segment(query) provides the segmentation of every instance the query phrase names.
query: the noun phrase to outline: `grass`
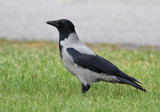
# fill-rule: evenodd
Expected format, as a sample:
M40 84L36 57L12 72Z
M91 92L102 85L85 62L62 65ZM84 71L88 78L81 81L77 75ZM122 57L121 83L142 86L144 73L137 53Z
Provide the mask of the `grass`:
M90 45L93 50L100 55L112 62L122 70L130 75L134 77L143 83L143 87L149 91L146 93L142 92L130 86L126 85L113 84L101 82L93 84L91 89L82 97L81 90L81 85L77 78L68 72L63 66L61 62L58 50L58 45L54 43L41 41L37 42L17 42L2 40L0 40L0 112L47 112L53 111L58 112L123 112L159 112L160 110L160 51L145 49L139 49L129 50L119 47L115 45Z

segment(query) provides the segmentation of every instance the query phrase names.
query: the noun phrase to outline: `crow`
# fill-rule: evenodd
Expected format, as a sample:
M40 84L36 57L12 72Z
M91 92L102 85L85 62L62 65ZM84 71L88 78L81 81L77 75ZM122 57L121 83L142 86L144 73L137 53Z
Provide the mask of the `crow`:
M77 33L76 33L74 24L69 20L65 19L59 19L61 20L57 20L47 21L46 23L53 26L57 28L59 32L59 47L61 59L64 66L68 71L76 76L80 81L82 85L82 94L86 93L90 88L92 83L101 81L113 83L127 84L132 86L142 91L146 92L147 91L138 84L138 83L142 84L134 78L128 75L122 71L113 64L107 60L100 56L94 53L92 50L79 40Z

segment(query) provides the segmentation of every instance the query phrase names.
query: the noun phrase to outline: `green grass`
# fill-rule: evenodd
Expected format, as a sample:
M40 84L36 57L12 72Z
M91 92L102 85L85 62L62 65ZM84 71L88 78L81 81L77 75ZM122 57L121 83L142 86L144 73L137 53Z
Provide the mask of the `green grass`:
M115 45L90 45L93 50L100 55L109 60L125 72L130 75L142 82L144 87L149 92L145 93L127 85L113 84L103 82L99 82L92 85L91 89L82 97L81 90L81 85L75 76L69 73L63 66L61 62L58 50L57 44L49 42L45 42L41 41L37 42L16 42L10 41L0 40L0 112L7 112L11 111L22 112L47 112L51 111L64 112L131 112L160 112L160 51L143 49L133 50L129 50L119 47Z

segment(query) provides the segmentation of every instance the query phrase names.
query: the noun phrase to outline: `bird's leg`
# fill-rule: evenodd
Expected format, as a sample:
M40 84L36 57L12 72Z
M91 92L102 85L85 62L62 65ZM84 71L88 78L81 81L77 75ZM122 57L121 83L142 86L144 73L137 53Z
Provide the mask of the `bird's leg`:
M89 90L90 86L91 85L86 84L88 85L86 85L82 83L82 94L86 94L84 93L87 92Z

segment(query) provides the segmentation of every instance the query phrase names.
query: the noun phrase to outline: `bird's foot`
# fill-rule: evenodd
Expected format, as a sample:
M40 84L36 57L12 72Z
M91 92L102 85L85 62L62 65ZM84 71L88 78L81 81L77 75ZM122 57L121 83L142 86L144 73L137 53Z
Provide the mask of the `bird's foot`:
M82 93L83 95L89 90L90 86L91 85L86 84L86 85L82 83Z

